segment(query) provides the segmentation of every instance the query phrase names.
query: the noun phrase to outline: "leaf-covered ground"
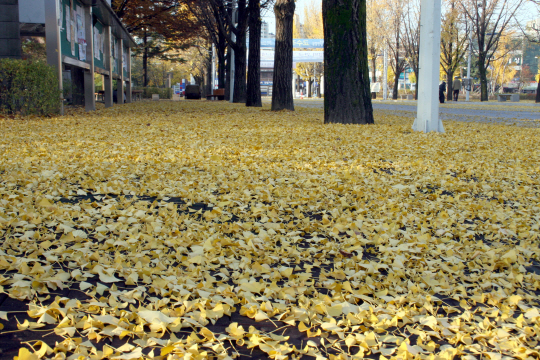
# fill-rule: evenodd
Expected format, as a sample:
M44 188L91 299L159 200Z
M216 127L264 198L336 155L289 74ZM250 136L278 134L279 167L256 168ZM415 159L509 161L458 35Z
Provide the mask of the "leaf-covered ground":
M15 355L20 359L226 359L230 358L431 359L536 359L540 357L539 264L540 176L540 130L470 123L445 122L446 134L411 133L412 120L382 112L376 113L376 126L322 125L322 110L298 108L296 112L275 112L216 102L176 102L141 102L87 114L78 111L59 119L2 121L0 145L0 310L2 359Z

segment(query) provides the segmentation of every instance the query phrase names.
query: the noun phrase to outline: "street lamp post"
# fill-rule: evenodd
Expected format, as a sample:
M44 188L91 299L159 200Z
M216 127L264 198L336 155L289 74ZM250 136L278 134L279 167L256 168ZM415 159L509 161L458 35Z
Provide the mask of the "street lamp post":
M413 125L413 130L426 132L444 132L443 125L439 117L438 88L440 73L440 52L441 30L441 0L421 0L421 21L419 67L418 92L417 115Z
M385 46L384 52L383 77L383 100L387 100L388 92L387 84L388 82L388 58L387 49Z

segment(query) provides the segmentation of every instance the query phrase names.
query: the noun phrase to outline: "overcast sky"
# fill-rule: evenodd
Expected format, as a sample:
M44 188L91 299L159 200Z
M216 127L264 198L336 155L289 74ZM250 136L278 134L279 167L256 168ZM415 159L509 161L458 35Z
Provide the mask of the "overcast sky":
M518 18L524 24L528 21L538 18L540 15L537 7L533 5L528 1L526 1L526 4L521 7L519 11ZM275 34L275 16L272 9L270 9L264 13L263 17L263 21L266 21L269 25L269 31ZM300 15L301 22L304 22L304 7L309 5L312 0L301 0L296 0L296 14ZM321 0L313 0L318 3L321 4Z

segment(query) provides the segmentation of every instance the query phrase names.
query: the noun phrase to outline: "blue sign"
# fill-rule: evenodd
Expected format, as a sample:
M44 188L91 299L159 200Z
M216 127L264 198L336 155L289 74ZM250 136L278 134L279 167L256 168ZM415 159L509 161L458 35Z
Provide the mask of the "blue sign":
M324 39L293 39L293 48L301 48L316 49L320 49L324 48ZM275 48L275 39L271 38L261 38L261 48Z
M260 84L262 86L271 86L273 85L273 81L261 81Z

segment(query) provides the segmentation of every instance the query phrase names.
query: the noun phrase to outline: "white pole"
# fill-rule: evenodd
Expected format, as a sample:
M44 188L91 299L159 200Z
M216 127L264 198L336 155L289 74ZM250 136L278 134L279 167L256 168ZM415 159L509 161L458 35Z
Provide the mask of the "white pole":
M471 90L473 86L471 78L471 68L472 48L472 41L471 30L470 28L469 33L469 47L468 56L467 73L467 77L469 84L471 88ZM466 90L466 102L470 101L470 90Z
M445 132L439 116L438 89L440 74L440 52L441 30L441 0L421 0L421 18L419 68L417 115L413 125L413 130L426 132Z
M216 45L212 44L212 80L211 91L213 91L215 86L216 64L215 61L216 54L215 50L215 46Z
M387 100L388 94L388 90L387 86L388 80L388 56L386 47L385 46L384 52L384 56L383 75L383 100Z
M295 90L296 81L295 76L295 72L296 71L292 70L292 90L293 96L294 98L294 96L296 88Z
M231 45L230 47L229 47L231 51L230 62L231 60L230 69L230 98L229 102L233 104L234 96L234 90L235 68L235 54L234 50ZM233 23L236 16L236 7L235 0L231 1L232 7L232 15ZM236 39L236 37L234 33L234 32L231 31L231 36L233 43Z

